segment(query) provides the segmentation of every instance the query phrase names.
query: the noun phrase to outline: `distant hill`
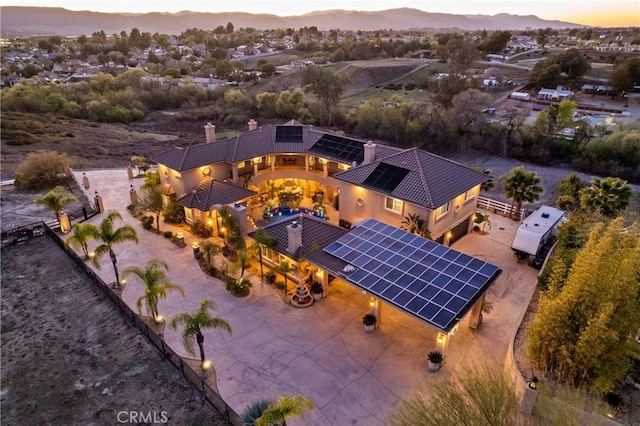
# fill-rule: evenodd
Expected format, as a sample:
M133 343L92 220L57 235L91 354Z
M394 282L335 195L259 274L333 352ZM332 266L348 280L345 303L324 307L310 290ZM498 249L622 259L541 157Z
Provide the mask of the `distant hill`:
M178 34L189 28L212 30L231 21L236 28L252 27L257 29L294 28L315 26L320 29L367 30L390 29L403 30L420 28L474 30L478 29L497 30L513 30L529 28L572 28L584 26L574 23L545 20L532 15L526 16L506 14L490 15L460 15L424 12L416 9L405 8L371 12L337 10L314 12L299 16L279 16L267 14L255 14L235 12L217 13L183 12L175 13L117 14L82 11L75 11L59 8L0 6L0 26L2 37L42 35L71 35L90 34L96 31L104 30L108 34L130 31L134 27L151 33Z

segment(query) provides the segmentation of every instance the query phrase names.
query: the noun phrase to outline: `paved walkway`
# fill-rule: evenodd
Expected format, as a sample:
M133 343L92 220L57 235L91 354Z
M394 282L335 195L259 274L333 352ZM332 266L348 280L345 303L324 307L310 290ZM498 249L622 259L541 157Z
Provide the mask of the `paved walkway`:
M201 240L182 230L188 247L178 248L160 235L145 230L127 211L130 185L141 186L142 179L128 180L125 169L87 171L92 191L97 190L103 198L106 210L118 210L125 221L137 229L140 240L138 245L127 242L115 247L120 271L129 266L143 266L154 256L170 263L169 277L185 289L185 297L174 291L159 303L159 313L169 319L178 313L194 311L204 298L214 299L217 307L214 313L228 320L234 329L232 335L216 330L205 332L206 357L212 360L217 373L218 387L225 401L238 412L242 412L246 405L260 398L302 394L314 401L315 409L303 418L294 418L287 422L293 425L384 425L389 412L423 381L428 386L467 365L482 361L502 366L519 315L526 307L535 286L537 271L517 262L509 247L518 223L492 215L492 227L488 236L468 235L453 246L459 250L499 265L504 270L486 296L495 306L478 331L469 330L465 318L450 342L443 369L435 374L427 373L426 354L435 348L436 329L387 305L382 307L380 326L373 334L364 333L360 318L367 312L369 297L353 286L335 281L330 287L328 296L308 309L296 309L286 304L270 286L260 283L259 277L252 276L251 296L237 299L226 291L223 282L203 274L193 257L191 243ZM142 285L130 277L122 297L133 309L142 292ZM166 328L165 340L178 354L189 357L182 345L180 332ZM99 274L107 283L115 280L109 257L104 256ZM98 215L89 221L98 224L105 215ZM161 222L161 231L175 229Z

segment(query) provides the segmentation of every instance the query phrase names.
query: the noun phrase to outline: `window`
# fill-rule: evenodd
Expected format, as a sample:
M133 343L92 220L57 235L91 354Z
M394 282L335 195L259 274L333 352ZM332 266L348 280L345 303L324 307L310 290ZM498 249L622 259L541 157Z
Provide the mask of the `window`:
M399 214L402 213L403 203L401 200L396 199L388 197L386 197L385 204L385 208Z
M464 200L465 202L473 198L474 198L475 194L475 189L471 189L467 191L464 196Z
M437 219L449 212L450 204L450 202L448 202L440 207L436 210L435 215L436 219Z

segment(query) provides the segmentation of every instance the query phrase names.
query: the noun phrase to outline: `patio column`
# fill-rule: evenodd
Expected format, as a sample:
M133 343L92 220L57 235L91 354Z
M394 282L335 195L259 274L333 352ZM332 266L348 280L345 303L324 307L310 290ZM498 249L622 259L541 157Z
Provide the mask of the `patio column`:
M259 163L255 161L253 161L253 165L254 173L253 171L254 177L256 177L258 176L259 168Z
M132 205L136 205L138 202L138 195L136 189L131 184L129 193L130 197L130 200Z
M436 350L445 355L448 347L450 336L451 335L446 333L440 332L438 332L436 340Z
M235 185L238 185L239 183L238 164L236 163L237 164L232 164L232 180Z
M271 162L271 172L274 172L276 167L276 156L270 156Z
M323 177L327 178L328 176L328 161L325 160L323 163Z
M322 269L318 269L315 273L315 275L314 279L322 284L323 290L322 296L325 297L328 295L328 275L329 275L326 271Z
M482 322L482 308L485 298L485 294L483 294L473 306L470 312L469 317L469 327L472 329L478 329Z
M377 321L375 325L375 329L379 327L381 322L381 316L380 312L381 308L381 304L379 299L372 297L371 298L369 303L370 309L370 313L377 317Z

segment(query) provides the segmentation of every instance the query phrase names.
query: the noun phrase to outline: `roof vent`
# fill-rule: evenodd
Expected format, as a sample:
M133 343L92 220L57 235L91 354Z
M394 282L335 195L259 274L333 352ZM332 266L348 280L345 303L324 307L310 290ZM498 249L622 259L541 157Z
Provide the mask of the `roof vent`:
M545 212L541 214L541 217L546 219L550 217L550 214L546 212Z

